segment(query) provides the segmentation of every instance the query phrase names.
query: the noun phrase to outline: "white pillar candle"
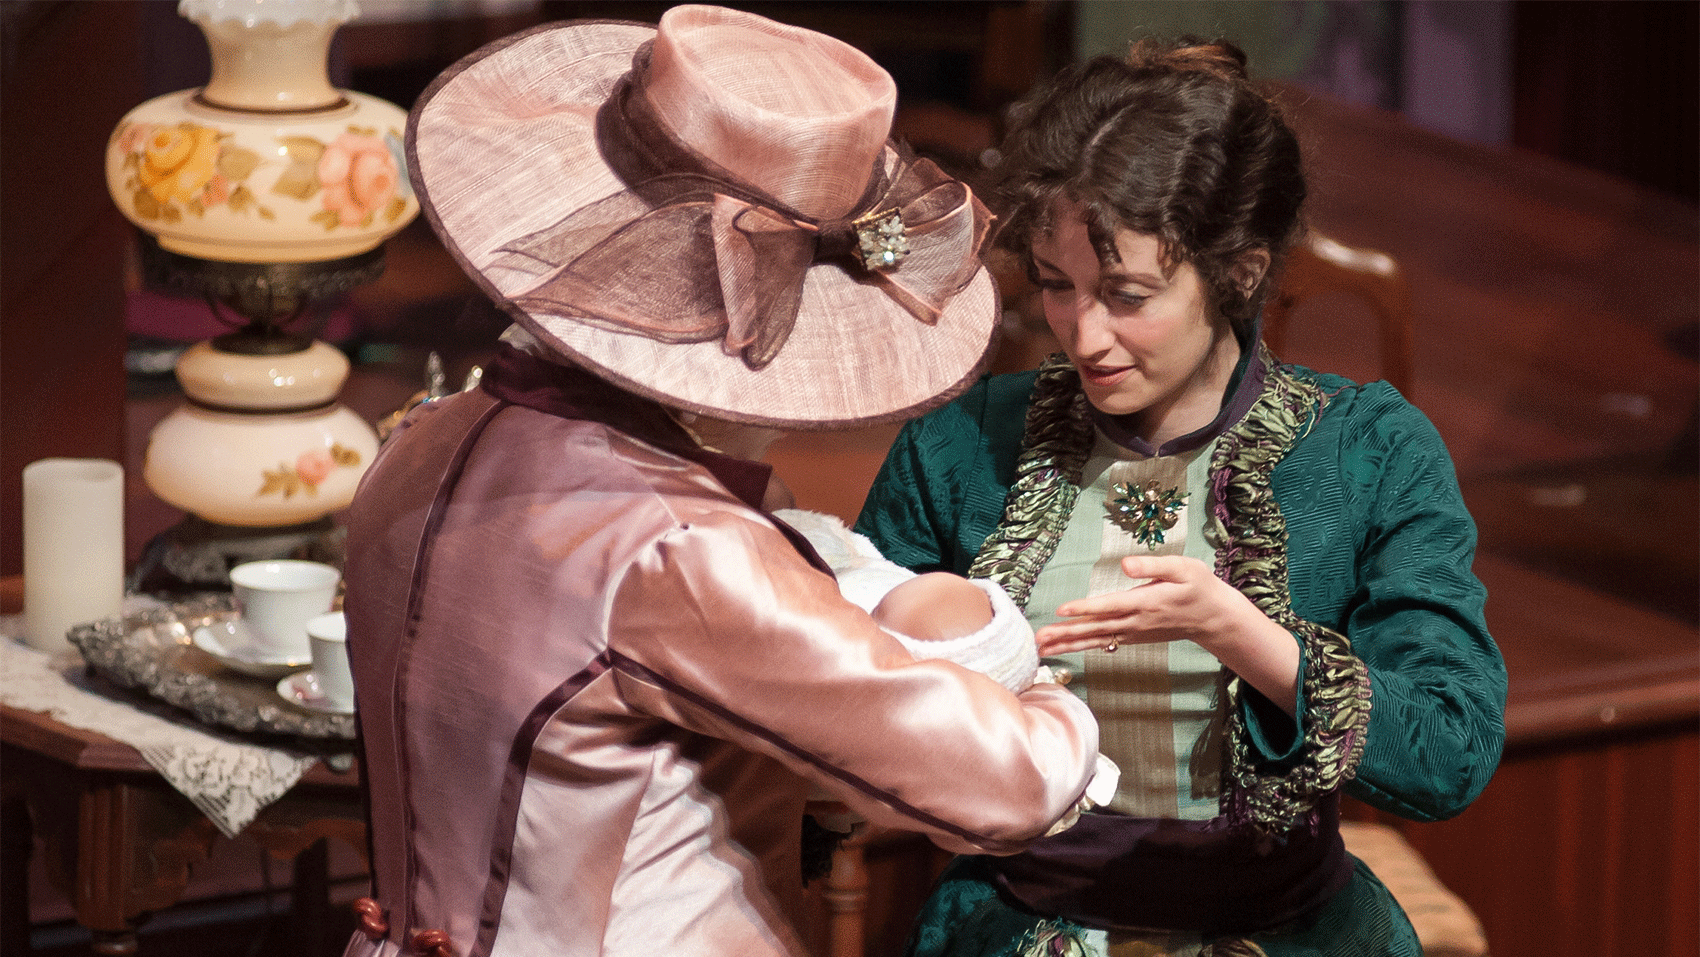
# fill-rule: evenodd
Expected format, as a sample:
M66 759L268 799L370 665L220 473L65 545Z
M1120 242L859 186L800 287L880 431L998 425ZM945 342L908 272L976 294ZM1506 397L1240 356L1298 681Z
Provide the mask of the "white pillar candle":
M27 465L23 471L24 539L24 602L26 641L31 647L53 653L74 650L66 636L72 626L119 615L123 609L124 573L123 469L117 462L97 459L46 458Z

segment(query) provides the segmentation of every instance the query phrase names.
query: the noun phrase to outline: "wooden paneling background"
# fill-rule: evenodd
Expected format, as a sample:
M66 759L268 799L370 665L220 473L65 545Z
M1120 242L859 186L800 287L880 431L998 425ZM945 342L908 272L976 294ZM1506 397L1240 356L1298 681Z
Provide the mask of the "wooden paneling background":
M1691 723L1626 735L1510 748L1488 790L1463 814L1452 821L1412 824L1358 806L1353 816L1396 824L1447 885L1470 904L1484 925L1494 957L1682 957L1700 952L1700 806L1695 802L1700 773L1700 729Z
M0 6L0 56L6 69L0 87L0 121L5 147L0 154L0 352L0 576L22 573L22 467L37 459L52 456L124 459L124 280L129 228L105 190L104 161L106 140L120 118L143 98L140 46L135 41L141 8L135 2L53 3L25 0ZM125 478L140 490L139 475Z

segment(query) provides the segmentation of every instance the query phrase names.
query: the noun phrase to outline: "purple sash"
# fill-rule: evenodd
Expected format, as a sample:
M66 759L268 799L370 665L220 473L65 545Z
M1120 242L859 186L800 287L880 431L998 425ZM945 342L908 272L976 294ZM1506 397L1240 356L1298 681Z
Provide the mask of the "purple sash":
M1278 927L1316 910L1350 881L1355 865L1338 832L1338 795L1331 795L1317 806L1313 827L1302 821L1292 832L1276 838L1260 838L1249 826L1233 825L1221 817L1207 821L1186 821L1088 813L1073 827L1014 856L984 858L1001 889L1036 912L1063 917L1086 926L1112 930L1166 929L1200 931L1210 934L1246 934Z

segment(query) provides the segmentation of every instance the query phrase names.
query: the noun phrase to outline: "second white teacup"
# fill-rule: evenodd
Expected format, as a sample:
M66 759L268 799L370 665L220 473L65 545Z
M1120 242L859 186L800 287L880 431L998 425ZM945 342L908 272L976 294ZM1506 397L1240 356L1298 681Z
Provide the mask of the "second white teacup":
M314 617L307 623L307 632L310 638L313 672L319 692L328 706L338 711L351 711L354 705L354 689L346 646L346 622L342 612L333 612Z
M309 619L329 611L335 599L340 573L333 565L300 560L264 560L241 564L231 569L230 578L238 609L252 643L251 651L260 658L301 660L311 655L306 626Z

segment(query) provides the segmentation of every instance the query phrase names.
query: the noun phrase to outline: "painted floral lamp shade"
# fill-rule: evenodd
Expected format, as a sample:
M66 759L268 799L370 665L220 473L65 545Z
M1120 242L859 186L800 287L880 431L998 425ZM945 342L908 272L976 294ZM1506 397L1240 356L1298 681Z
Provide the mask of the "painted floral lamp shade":
M326 60L334 31L358 12L352 0L184 0L178 11L202 27L212 54L212 76L205 87L158 96L131 110L115 128L106 151L108 188L123 214L171 252L210 260L259 263L320 261L349 257L373 249L417 216L418 205L407 178L402 140L407 115L399 107L377 98L331 86Z

